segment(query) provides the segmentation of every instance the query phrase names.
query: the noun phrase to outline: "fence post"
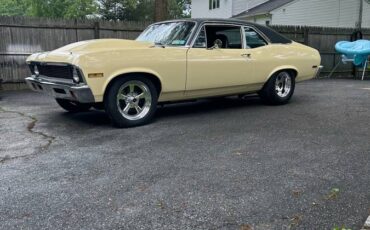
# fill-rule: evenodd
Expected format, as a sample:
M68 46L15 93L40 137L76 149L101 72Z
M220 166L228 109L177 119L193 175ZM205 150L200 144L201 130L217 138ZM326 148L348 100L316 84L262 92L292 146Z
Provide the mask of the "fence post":
M79 40L78 35L78 26L77 19L74 19L75 33L76 38L76 42L80 41Z
M94 29L93 27L94 31L94 37L95 39L99 39L100 37L100 25L99 21L95 21L97 22L94 22Z
M304 30L304 44L307 45L308 45L309 41L309 28L305 27Z

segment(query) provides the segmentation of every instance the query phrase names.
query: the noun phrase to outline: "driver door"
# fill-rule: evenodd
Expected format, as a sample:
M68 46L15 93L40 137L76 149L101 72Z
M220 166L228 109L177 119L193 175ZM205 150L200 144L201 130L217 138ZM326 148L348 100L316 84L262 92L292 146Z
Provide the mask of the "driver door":
M186 94L202 94L202 90L214 90L226 93L236 87L244 86L250 83L247 77L253 74L253 61L251 58L251 50L245 48L244 40L243 36L244 34L241 26L227 25L204 25L200 31L192 48L188 49L187 60L187 73Z

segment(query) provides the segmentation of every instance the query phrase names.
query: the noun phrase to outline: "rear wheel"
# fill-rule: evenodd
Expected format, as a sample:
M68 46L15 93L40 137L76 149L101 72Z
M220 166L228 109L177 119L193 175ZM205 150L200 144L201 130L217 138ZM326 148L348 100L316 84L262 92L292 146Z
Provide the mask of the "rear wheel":
M104 102L105 109L115 126L120 128L137 126L146 124L146 123L150 122L156 111L158 95L157 91L153 83L145 77L139 76L129 76L116 80L108 90Z
M61 107L65 110L69 112L74 112L72 113L81 112L85 112L90 110L91 106L90 104L82 104L78 102L70 101L71 100L61 99L57 98L56 101L60 107Z
M294 92L295 88L295 79L293 75L289 72L287 71L281 71L272 76L261 91L260 90L259 94L263 101L269 104L278 105L280 105L288 103L292 96Z

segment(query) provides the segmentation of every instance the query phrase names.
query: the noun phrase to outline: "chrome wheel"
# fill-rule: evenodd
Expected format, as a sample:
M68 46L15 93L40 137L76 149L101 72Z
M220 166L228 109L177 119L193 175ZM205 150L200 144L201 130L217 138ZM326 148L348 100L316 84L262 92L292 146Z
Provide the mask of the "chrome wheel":
M133 121L141 119L146 116L149 112L151 107L152 101L152 96L149 87L144 83L140 81L132 80L134 81L129 81L124 84L119 88L117 96L117 106L119 111L123 117L129 120Z
M283 98L287 96L288 96L291 91L292 87L292 80L290 75L286 72L280 72L276 78L275 85L275 89L278 96Z

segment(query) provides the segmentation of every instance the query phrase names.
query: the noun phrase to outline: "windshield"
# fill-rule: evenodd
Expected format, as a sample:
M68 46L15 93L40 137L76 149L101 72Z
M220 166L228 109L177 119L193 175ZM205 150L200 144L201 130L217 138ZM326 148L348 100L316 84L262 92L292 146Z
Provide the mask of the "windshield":
M192 29L194 28L195 24L194 22L170 22L166 23L155 24L150 26L135 40L140 41L152 42L160 45L179 46L185 46L191 34Z

